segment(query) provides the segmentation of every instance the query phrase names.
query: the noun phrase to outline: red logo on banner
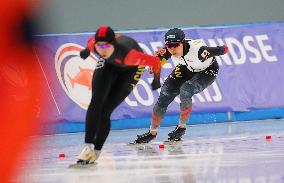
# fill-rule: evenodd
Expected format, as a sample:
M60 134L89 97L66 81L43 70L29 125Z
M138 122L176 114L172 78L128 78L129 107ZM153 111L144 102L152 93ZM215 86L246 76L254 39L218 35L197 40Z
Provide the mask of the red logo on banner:
M73 43L68 43L59 47L56 53L55 58L55 67L57 76L60 83L65 93L69 96L71 100L78 104L81 108L87 109L91 98L92 79L97 63L97 58L92 54L86 59L84 60L80 58L80 51L85 48L81 46Z

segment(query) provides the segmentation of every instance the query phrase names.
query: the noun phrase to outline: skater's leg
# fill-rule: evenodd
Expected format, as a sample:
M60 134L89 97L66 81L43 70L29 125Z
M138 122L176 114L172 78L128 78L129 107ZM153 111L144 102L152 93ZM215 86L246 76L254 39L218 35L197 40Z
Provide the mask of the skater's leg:
M172 81L168 78L163 85L161 89L160 95L155 105L152 113L152 117L151 124L149 132L146 133L141 135L138 135L137 138L134 143L147 143L154 139L156 137L157 133L157 131L164 116L166 112L168 106L174 99L179 93L179 88L175 87L173 87L173 85Z
M160 95L153 109L152 115L151 124L149 132L146 133L141 135L138 135L136 141L135 139L135 143L146 143L150 141L156 137L157 133L157 131L163 119L166 112L168 106L174 99L177 95L179 95L181 85L188 80L191 76L184 74L187 70L187 68L183 66L179 65L178 65L168 77L164 83L161 89Z
M160 125L160 124L163 119L166 112L168 106L174 99L178 94L179 96L179 88L175 86L175 85L171 78L168 78L164 83L161 89L160 95L153 109L152 116L150 131L157 131L157 129Z
M93 76L92 85L92 97L86 114L85 139L85 143L94 143L94 139L96 135L97 128L97 124L99 123L101 117L102 111L102 107L106 100L109 93L115 77L115 73L110 66L106 64L105 66L95 71Z
M86 116L85 137L85 146L82 151L78 156L77 159L78 159L77 164L83 164L81 165L89 164L93 163L98 157L99 156L99 152L95 151L94 146L94 139L96 136L96 132L98 128L97 124L98 125L101 119L102 110L103 108L102 107L109 93L111 87L113 83L116 76L116 74L108 64L105 64L103 68L97 69L94 73L92 83L92 96L90 104L88 108Z
M184 127L186 127L186 125L189 120L190 115L192 110L192 96L201 92L215 81L216 77L215 75L211 75L207 74L200 72L202 73L197 73L192 79L188 81L183 84L180 90L180 101L181 99L180 108L180 113L179 126Z
M95 149L97 150L101 150L109 134L111 127L111 122L110 117L112 113L124 100L131 92L132 91L134 86L136 85L144 71L144 67L140 66L138 67L133 69L129 71L124 73L120 73L112 88L107 100L104 105L102 115L97 133L97 135L95 141Z
M193 91L192 93L193 87L190 83L190 81L189 81L185 83L184 83L181 88L180 91L180 102L181 100L180 107L180 114L178 126L185 128L190 116L192 109L192 101Z
M191 86L193 85L187 84L190 82L188 81L182 85L180 91L180 101L181 99L180 108L180 114L179 121L177 126L173 131L168 134L169 136L169 140L180 140L183 135L185 134L186 126L192 110L192 100L193 92L191 92L193 87Z
M161 89L160 95L153 109L152 116L150 131L154 134L157 130L157 129L160 125L161 121L162 121L165 114L168 106L180 92L180 88L186 81L190 79L191 76L184 74L187 72L187 68L181 65L178 65L168 77L164 83Z
M186 128L186 124L188 123L192 109L192 97L193 95L201 92L211 84L213 83L216 77L215 75L209 75L202 72L194 75L194 77L190 80L186 82L181 86L180 93L180 101L181 99L180 108L180 114L179 123L177 127L173 131L168 134L170 138L168 139L173 140L180 140L180 139L185 133Z

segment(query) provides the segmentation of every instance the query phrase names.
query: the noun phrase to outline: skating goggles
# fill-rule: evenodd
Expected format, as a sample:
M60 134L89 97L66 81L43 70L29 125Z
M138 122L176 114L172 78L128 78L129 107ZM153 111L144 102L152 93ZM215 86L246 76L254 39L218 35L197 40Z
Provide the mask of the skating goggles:
M169 42L164 45L168 48L175 48L179 46L180 46L181 42Z
M110 47L112 45L108 43L103 43L101 44L95 44L95 46L101 49L105 49Z

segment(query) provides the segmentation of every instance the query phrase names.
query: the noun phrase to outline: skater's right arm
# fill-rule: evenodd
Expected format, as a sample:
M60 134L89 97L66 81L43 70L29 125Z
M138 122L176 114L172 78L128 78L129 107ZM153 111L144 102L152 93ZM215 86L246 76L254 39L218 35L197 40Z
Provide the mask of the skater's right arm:
M167 61L171 56L170 52L165 48L162 48L158 49L158 50L154 52L154 55L160 59L161 65L162 66L167 63ZM149 70L150 73L153 73L153 68L150 67Z
M162 48L161 48L156 51L155 51L154 55L157 57L159 57L161 61L161 65L164 65L171 56L171 53L164 47Z
M154 55L160 59L161 66L159 70L159 71L154 73L154 78L151 84L152 89L155 90L161 87L160 79L161 69L163 65L167 63L167 61L171 56L170 52L165 48L161 48L156 51L155 51ZM150 73L153 73L153 69L151 66L149 69Z

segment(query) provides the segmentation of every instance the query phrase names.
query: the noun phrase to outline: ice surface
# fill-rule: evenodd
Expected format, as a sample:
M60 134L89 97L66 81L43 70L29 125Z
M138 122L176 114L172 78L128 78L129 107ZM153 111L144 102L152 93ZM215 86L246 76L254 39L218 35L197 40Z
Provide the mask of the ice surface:
M20 168L22 173L19 177L13 179L13 182L42 183L69 183L73 182L122 183L128 182L135 183L166 183L170 182L189 183L284 183L284 120L267 120L263 121L256 121L232 123L224 123L208 124L189 126L183 141L171 145L167 145L163 148L159 148L159 144L163 143L167 138L167 134L175 128L173 127L160 128L157 137L151 144L130 146L126 144L135 139L137 134L145 133L149 129L120 130L112 131L104 147L97 165L83 169L69 169L68 165L75 162L76 157L83 147L84 133L68 134L57 135L32 138L33 141L39 142L39 148L35 150L32 154L22 159L20 164L23 163ZM66 157L61 160L58 155L64 153ZM272 139L268 142L265 135L271 135Z

